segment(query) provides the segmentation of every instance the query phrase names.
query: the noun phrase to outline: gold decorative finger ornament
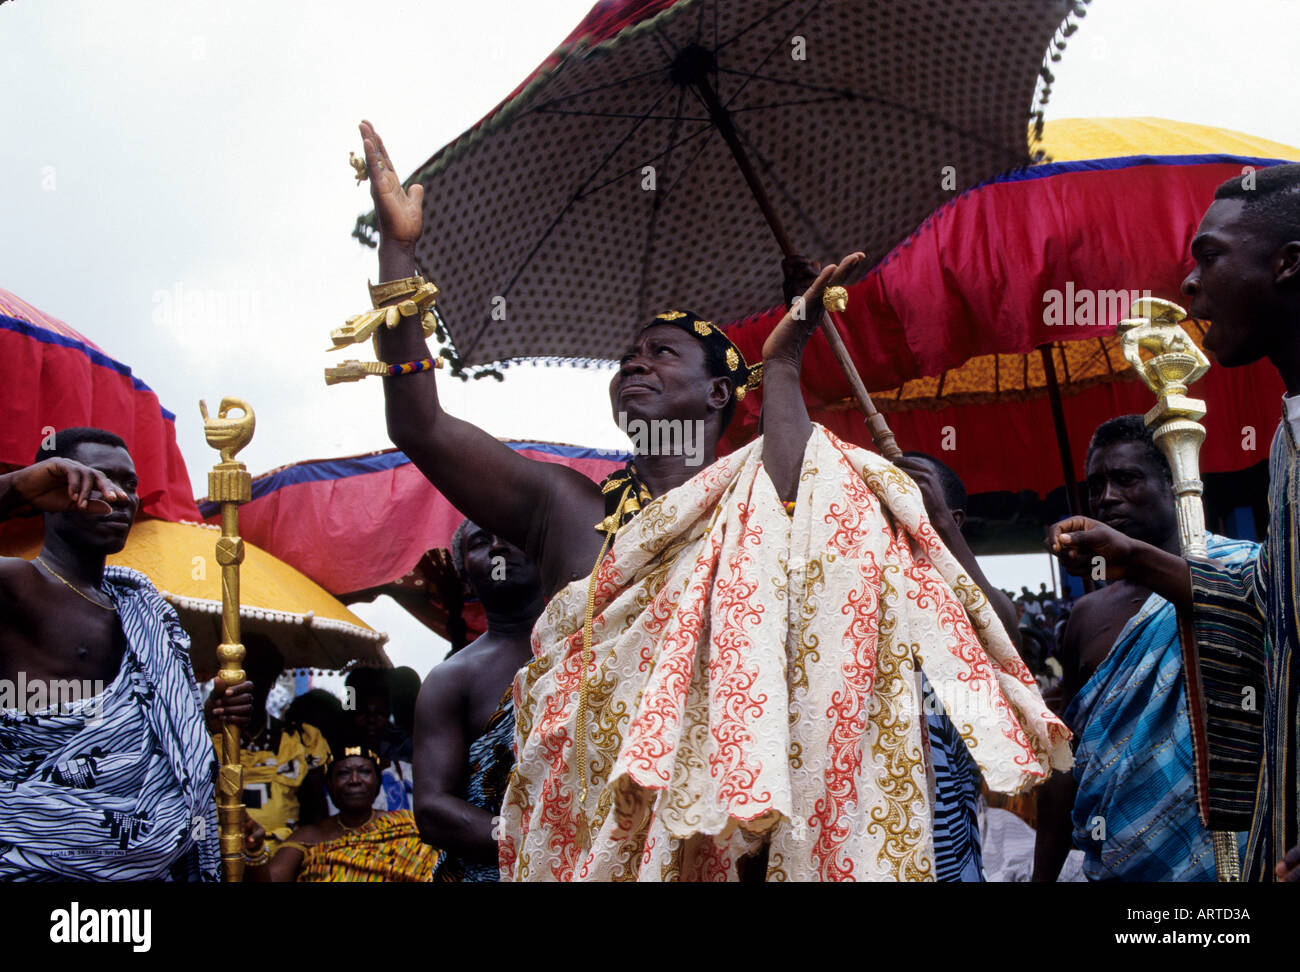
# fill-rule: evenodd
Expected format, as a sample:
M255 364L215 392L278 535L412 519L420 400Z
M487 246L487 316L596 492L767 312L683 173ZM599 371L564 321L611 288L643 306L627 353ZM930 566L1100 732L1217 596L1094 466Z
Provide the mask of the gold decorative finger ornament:
M842 312L846 310L848 302L848 293L845 287L839 286L830 286L824 292L822 298L823 305L826 310L832 312Z
M353 168L356 179L358 185L369 177L364 159L358 157L350 151L349 156L349 162Z

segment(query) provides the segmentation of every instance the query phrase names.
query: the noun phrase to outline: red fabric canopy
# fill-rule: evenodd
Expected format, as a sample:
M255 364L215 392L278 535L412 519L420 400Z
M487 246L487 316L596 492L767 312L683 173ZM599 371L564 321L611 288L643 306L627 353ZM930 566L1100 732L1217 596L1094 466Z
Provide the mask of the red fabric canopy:
M428 549L449 547L452 534L464 518L398 450L389 450L362 456L295 463L255 478L250 502L240 507L241 535L299 570L337 596L385 585L410 572ZM506 444L528 458L564 464L598 482L628 457L579 447L549 444L512 442ZM220 515L215 504L203 503L203 514L211 519Z
M1088 324L1047 324L1051 294L1122 290L1180 301L1180 281L1190 269L1189 242L1218 185L1248 165L1264 166L1280 160L1224 155L1132 157L1046 164L1013 173L967 192L942 208L850 290L849 310L840 316L840 331L869 391L893 389L912 379L940 374L980 354L1027 354L1046 342L1082 340L1112 333L1118 317L1105 308ZM1029 489L1044 495L1062 483L1049 404L1044 398L888 414L901 447L931 452L952 466L972 493ZM1280 417L1281 382L1266 361L1234 371L1217 367L1191 391L1210 405L1201 468L1208 472L1239 470L1266 457L1269 439ZM812 417L848 440L871 445L859 412L842 409L851 391L823 338L815 335L804 357L804 389ZM1123 381L1070 394L1067 383L1064 402L1076 469L1082 471L1088 438L1098 423L1117 414L1146 411L1154 402L1141 383ZM749 361L760 360L762 344L784 311L776 308L725 328ZM748 396L729 430L725 445L732 449L756 434L761 396ZM1244 427L1256 429L1257 451L1242 449ZM955 449L942 449L946 429L955 430Z
M0 388L4 388L4 422L0 424L0 463L13 468L29 465L50 429L92 425L116 433L125 440L138 471L142 514L167 520L199 520L187 471L176 442L173 414L161 406L155 393L121 364L76 331L6 291L0 289Z

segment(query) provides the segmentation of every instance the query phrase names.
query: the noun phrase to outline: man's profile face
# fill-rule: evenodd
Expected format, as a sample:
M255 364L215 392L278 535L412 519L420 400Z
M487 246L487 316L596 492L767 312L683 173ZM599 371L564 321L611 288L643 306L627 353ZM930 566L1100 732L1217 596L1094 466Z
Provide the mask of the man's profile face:
M109 503L96 488L89 497L113 506L110 513L67 512L47 515L47 527L74 547L107 555L119 552L125 547L130 529L138 510L138 479L132 459L125 448L101 443L80 443L68 458L96 469L127 495Z
M1214 202L1205 213L1191 245L1195 267L1183 281L1182 292L1192 298L1189 307L1190 316L1212 322L1203 343L1221 365L1231 367L1248 364L1268 354L1277 338L1271 311L1274 287L1267 243L1251 230L1244 217L1244 202L1239 199L1221 199Z
M1086 480L1090 508L1095 519L1130 537L1155 545L1161 544L1177 526L1176 511L1171 485L1162 469L1158 468L1142 442L1122 442L1092 450L1087 459Z
M658 419L707 419L710 413L710 392L714 377L709 373L703 344L680 329L667 323L646 327L636 338L620 360L620 366L610 384L610 395L613 414L617 422L620 413L625 413L628 420L652 421Z
M471 586L481 599L485 593L507 589L518 592L523 599L530 600L533 594L540 591L540 579L536 567L523 551L478 525L471 522L462 540L462 552L467 576Z

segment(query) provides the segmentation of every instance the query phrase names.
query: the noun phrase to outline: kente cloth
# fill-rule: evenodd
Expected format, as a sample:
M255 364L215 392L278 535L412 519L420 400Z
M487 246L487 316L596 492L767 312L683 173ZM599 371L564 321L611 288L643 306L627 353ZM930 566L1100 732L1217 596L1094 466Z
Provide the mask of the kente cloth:
M0 710L0 880L217 880L219 863L214 787L216 760L206 729L189 655L189 640L174 612L143 573L109 565L101 588L115 604L127 645L118 675L101 694L72 703L29 712Z
M469 779L466 801L497 817L500 813L509 776L514 763L513 747L515 723L513 690L513 685L507 689L482 733L469 747ZM440 861L433 879L439 881L496 882L500 873L496 865L471 862L445 855Z
M933 842L936 880L942 882L982 882L984 878L978 811L981 783L978 771L957 729L934 697L933 690L923 675L921 689L926 705L926 732L935 778Z
M404 810L390 813L377 813L371 821L334 839L313 845L305 853L297 878L297 882L429 882L439 852L421 841L412 812Z
M323 734L312 725L290 726L270 717L266 732L241 749L241 763L243 767L243 801L248 813L266 832L266 844L271 854L298 827L300 815L299 789L308 773L326 762L331 752ZM212 736L214 748L219 754L222 737Z
M762 465L762 438L708 466L686 483L655 499L619 531L595 574L585 765L587 793L575 753L588 579L566 585L549 603L533 632L534 659L515 679L517 762L504 800L499 848L502 876L520 880L735 880L742 861L768 840L768 880L933 880L933 768L926 756L920 678L923 670L991 788L1015 793L1070 765L1069 732L1046 706L986 598L939 540L912 480L878 455L852 448L815 425L805 452L793 516L787 513Z
M1211 830L1248 831L1247 849L1242 862L1242 880L1273 881L1273 868L1288 850L1300 843L1300 740L1298 736L1300 681L1293 658L1298 643L1297 553L1300 536L1300 452L1287 422L1280 424L1270 451L1269 532L1257 556L1232 567L1190 560L1200 707L1193 699L1192 712L1204 711L1205 752L1197 752L1198 793Z
M1210 834L1200 821L1196 802L1194 752L1176 610L1172 604L1153 593L1125 626L1107 656L1073 700L1064 718L1076 737L1074 776L1078 789L1072 813L1074 842L1085 854L1084 871L1089 880L1162 881L1216 881L1217 873ZM1254 558L1258 544L1208 535L1208 555L1227 564Z

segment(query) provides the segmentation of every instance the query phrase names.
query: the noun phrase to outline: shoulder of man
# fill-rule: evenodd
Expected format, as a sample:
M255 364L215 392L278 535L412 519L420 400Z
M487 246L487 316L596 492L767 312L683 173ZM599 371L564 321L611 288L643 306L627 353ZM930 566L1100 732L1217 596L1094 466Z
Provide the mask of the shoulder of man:
M39 575L31 561L17 557L0 557L0 605L20 603L25 594L30 593Z

